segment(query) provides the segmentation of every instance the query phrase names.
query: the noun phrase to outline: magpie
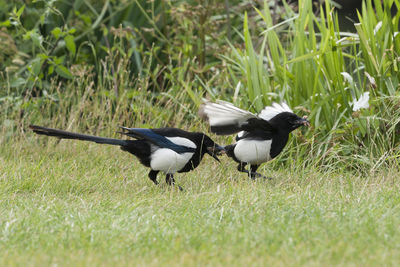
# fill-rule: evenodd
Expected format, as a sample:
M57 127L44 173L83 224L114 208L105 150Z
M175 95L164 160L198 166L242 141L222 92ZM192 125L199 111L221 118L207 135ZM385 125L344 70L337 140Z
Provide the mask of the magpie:
M71 132L34 125L28 127L37 134L57 137L61 139L74 139L94 142L102 144L117 145L124 151L126 151L136 156L143 165L151 169L148 175L151 181L157 185L157 175L160 171L166 174L166 183L169 185L175 185L174 174L177 173L188 172L194 169L198 166L204 155L206 153L213 157L215 160L219 161L217 155L223 154L224 148L215 143L210 137L200 132L189 132L175 128L160 128L152 129L119 127L123 130L119 133L133 138L137 140L127 140L107 138ZM180 191L183 188L179 187Z
M303 125L310 126L309 122L306 118L302 118L293 113L286 103L279 104L275 103L270 106L265 107L259 114L254 114L236 107L231 103L223 101L219 101L216 103L210 102L206 102L201 105L199 111L199 116L208 121L212 132L218 135L227 135L237 133L235 144L225 146L225 150L226 154L239 164L237 168L240 172L245 172L253 179L264 176L256 172L260 164L272 160L282 151L288 140L289 133ZM250 164L250 171L246 170L247 164Z

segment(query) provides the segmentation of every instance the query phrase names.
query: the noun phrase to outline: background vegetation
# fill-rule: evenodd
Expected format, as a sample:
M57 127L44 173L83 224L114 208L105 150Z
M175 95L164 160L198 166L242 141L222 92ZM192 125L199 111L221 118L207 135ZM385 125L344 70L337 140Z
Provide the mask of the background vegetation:
M290 3L286 1L149 0L117 1L112 0L94 1L90 0L0 1L0 204L0 249L3 253L2 264L70 264L104 264L116 262L158 265L162 262L192 264L208 262L229 264L240 261L239 265L253 263L289 264L398 263L399 218L397 181L400 151L400 74L399 0L364 0L349 33L339 28L336 3L329 1L320 4L307 0ZM227 100L256 113L272 102L286 101L300 116L308 116L313 127L294 132L289 144L278 158L262 168L280 179L269 183L244 181L228 158L219 166L207 160L194 172L178 180L188 191L181 194L172 189L152 187L145 177L146 171L129 157L114 157L115 149L82 144L35 137L26 129L30 123L114 137L118 125L145 127L172 126L207 132L207 125L198 118L197 109L203 98ZM369 107L356 110L353 104L369 92ZM229 143L232 137L212 137L222 144Z
M272 102L286 101L301 115L308 115L314 128L296 136L296 149L278 162L305 157L307 161L333 167L338 164L355 169L369 169L388 164L397 165L399 136L398 118L399 108L399 56L400 46L398 1L365 1L359 11L354 32L341 32L334 7L327 1L319 7L308 0L289 5L285 2L208 1L67 1L1 2L1 78L2 140L24 133L26 125L33 122L62 128L88 130L93 133L109 131L119 124L146 127L171 126L203 128L195 113L202 98L223 99L256 112ZM352 103L366 92L370 92L369 108L353 111Z

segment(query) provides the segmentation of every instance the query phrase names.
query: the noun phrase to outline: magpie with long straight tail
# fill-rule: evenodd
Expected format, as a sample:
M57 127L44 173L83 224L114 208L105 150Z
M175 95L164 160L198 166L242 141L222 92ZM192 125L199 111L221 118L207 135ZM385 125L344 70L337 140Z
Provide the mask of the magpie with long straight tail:
M206 102L202 104L199 110L199 115L204 119L208 120L212 132L218 135L226 135L238 133L235 143L225 147L226 154L238 163L238 171L246 173L253 179L264 176L256 172L260 164L271 160L277 156L283 149L287 142L289 137L289 133L301 126L310 126L309 122L306 118L302 118L293 113L293 112L286 103L279 104L275 103L270 106L265 107L259 114L254 114L236 107L232 103L221 101L216 102L218 103ZM250 164L250 171L246 170L247 164Z
M206 153L219 161L217 156L224 152L224 148L215 143L211 138L203 133L197 132L189 132L175 128L159 128L155 129L135 128L119 127L123 130L118 133L134 138L135 140L127 140L108 138L76 133L33 125L28 126L37 134L57 137L61 139L74 139L119 146L123 150L135 155L143 165L151 169L148 175L151 181L157 185L157 175L160 171L166 174L166 183L169 185L175 185L174 174L177 173L188 172L196 168Z

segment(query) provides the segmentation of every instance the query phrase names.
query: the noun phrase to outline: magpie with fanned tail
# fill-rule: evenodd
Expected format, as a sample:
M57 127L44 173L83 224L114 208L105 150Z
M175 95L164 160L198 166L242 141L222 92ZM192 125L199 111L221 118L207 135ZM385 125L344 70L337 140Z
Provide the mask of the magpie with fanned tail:
M226 154L238 163L238 171L247 173L253 180L257 177L265 177L256 171L261 164L271 160L277 156L284 148L289 138L289 133L301 126L310 126L309 122L306 118L302 118L293 113L293 112L286 103L279 104L275 103L270 106L265 107L259 114L254 114L236 107L231 103L223 101L219 101L216 103L210 102L206 102L202 104L199 110L199 116L208 121L212 132L218 135L227 135L237 133L236 142L225 147ZM250 163L250 171L245 168Z
M158 173L162 172L166 174L166 183L169 185L175 185L174 174L177 173L188 172L196 168L206 153L219 161L217 156L224 152L224 148L215 143L211 138L203 133L197 132L189 132L175 128L159 128L155 129L135 128L119 127L123 130L119 133L133 138L137 140L127 140L108 138L76 133L33 125L28 126L37 134L57 137L61 139L74 139L94 142L102 144L117 145L123 150L135 155L143 165L151 169L148 175L150 179L154 184L158 184L157 177ZM182 190L180 185L178 189Z

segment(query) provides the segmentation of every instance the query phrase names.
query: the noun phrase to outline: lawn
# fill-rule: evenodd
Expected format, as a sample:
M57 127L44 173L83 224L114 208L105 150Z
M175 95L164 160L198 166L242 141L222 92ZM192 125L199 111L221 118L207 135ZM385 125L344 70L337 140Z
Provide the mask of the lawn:
M0 266L326 266L400 266L400 260L400 127L400 37L399 30L400 0L366 0L350 22L355 25L351 32L342 32L334 3L326 1L318 8L312 0L286 1L163 1L159 0L121 1L0 1L0 63L0 106ZM298 116L307 116L311 123L311 128L294 131L287 147L275 161L263 165L258 171L274 179L253 181L237 171L235 162L223 156L220 164L207 155L195 171L175 177L183 192L164 183L165 178L159 175L160 186L155 186L147 177L148 171L131 155L115 147L36 136L26 130L31 123L63 129L108 136L120 125L146 128L175 127L208 133L208 125L196 115L203 99L228 101L241 108L256 113L274 102L286 102ZM230 143L232 136L215 139L220 144Z
M162 182L160 186L154 186L147 177L148 170L143 167L130 155L114 147L70 141L43 143L44 138L28 138L13 144L7 143L0 148L0 266L43 266L86 266L144 265L149 266L192 265L311 266L336 265L355 266L398 265L400 261L400 196L398 183L399 172L389 170L359 176L342 170L327 173L317 168L289 167L271 170L267 163L259 171L274 178L270 181L258 180L253 182L243 174L237 172L235 164L227 158L223 158L220 165L208 156L194 172L176 175L177 182L184 188L184 192L165 186L164 177L159 177Z

